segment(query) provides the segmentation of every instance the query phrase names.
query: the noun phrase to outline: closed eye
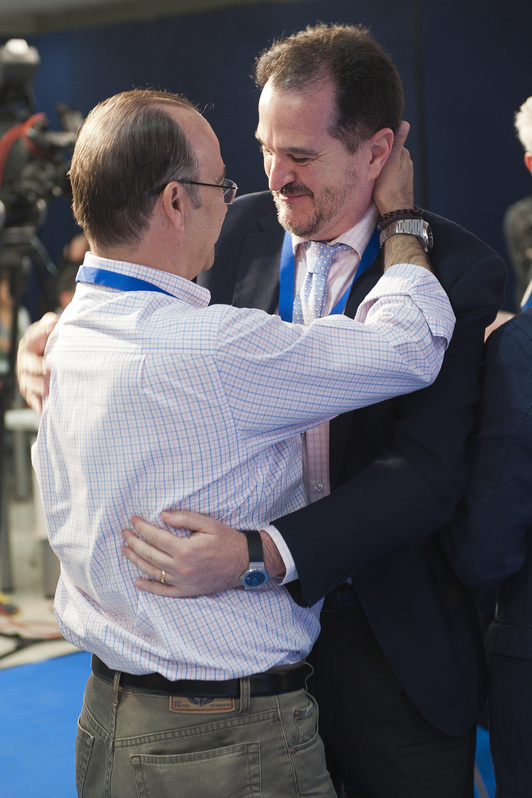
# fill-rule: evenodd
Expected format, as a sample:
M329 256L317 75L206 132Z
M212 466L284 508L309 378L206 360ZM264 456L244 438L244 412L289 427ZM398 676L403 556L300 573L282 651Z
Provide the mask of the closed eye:
M303 165L312 161L313 159L307 156L297 156L290 154L288 156L290 160L294 163L298 165Z
M287 152L286 157L293 163L297 165L304 165L314 160L317 156L313 154L303 154L299 155L294 152ZM263 157L274 155L262 142L260 145L260 151Z

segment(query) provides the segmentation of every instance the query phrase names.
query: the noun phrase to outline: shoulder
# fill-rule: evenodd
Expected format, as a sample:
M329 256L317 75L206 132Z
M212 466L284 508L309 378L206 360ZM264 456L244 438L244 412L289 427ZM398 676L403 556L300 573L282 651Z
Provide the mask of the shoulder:
M277 219L277 215L271 192L267 191L245 195L235 200L233 204L229 206L215 250L217 261L228 258L233 258L240 255L243 243L249 235L268 233L268 241L271 236L282 241L284 232Z
M510 428L523 423L532 406L532 310L517 315L493 332L488 339L485 349L485 363L483 377L483 388L481 400L481 415L484 424L487 417L491 428L498 430ZM531 418L526 423L531 424Z
M515 315L515 316L495 330L490 336L486 344L486 355L488 363L494 359L499 358L504 362L510 362L517 358L525 372L529 363L532 370L532 309Z
M491 256L502 260L498 254L486 243L477 236L459 224L453 221L429 211L423 210L423 216L430 223L435 239L433 252L441 254L452 248L453 250L457 248L464 250L464 255L481 257L486 256Z
M434 245L430 257L435 271L446 291L450 294L455 290L460 293L471 291L477 292L477 298L479 302L495 303L499 307L503 304L507 270L504 259L487 244L474 234L455 222L428 211L424 211L423 215L431 226L434 238ZM467 302L471 297L463 297Z
M211 292L213 301L231 304L235 301L235 290L242 280L248 287L256 282L258 286L267 283L269 287L266 291L267 297L264 306L270 308L276 301L271 294L271 287L269 279L271 268L277 257L277 270L285 232L277 220L277 215L271 192L267 191L242 196L229 206L215 250L215 259L213 268L199 276L198 283L207 287ZM257 293L251 289L246 291L245 304L258 302Z
M221 233L220 240L236 228L243 234L254 231L271 230L279 226L274 202L270 191L265 191L248 194L238 197L228 209Z

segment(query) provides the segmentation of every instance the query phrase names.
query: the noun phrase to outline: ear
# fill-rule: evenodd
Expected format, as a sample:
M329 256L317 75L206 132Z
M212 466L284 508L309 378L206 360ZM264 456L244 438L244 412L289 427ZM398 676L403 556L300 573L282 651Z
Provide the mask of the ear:
M166 186L161 197L161 209L172 227L179 230L183 229L185 222L186 213L185 190L181 184L176 181L171 181Z
M378 177L392 150L394 139L394 135L392 130L387 127L376 132L366 143L369 152L368 177L369 180L374 180Z
M531 174L532 174L532 152L526 152L524 156L524 162L526 167Z

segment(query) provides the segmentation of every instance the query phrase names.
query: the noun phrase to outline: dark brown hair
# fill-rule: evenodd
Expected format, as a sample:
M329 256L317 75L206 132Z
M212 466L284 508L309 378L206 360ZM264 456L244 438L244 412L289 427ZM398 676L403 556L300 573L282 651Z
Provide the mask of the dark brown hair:
M354 152L360 143L382 128L396 130L402 117L404 99L401 79L390 57L373 38L369 30L365 26L329 25L320 24L276 41L257 58L254 70L255 83L262 89L269 80L276 89L311 93L332 78L336 89L337 116L330 123L330 134L343 142L349 152Z
M195 179L198 173L198 165L192 149L182 129L166 109L177 106L197 112L193 105L184 98L174 94L151 90L134 90L118 94L98 104L88 115L81 128L74 150L70 171L74 215L90 242L105 245L135 241L145 229L158 196L150 196L150 191L175 179ZM194 200L194 186L187 186Z

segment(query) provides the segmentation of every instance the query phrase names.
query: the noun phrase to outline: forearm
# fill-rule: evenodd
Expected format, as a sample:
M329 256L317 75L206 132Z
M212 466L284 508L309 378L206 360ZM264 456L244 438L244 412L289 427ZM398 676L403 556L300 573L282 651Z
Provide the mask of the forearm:
M383 252L384 272L393 265L400 263L411 263L422 267L432 272L433 271L427 253L425 253L419 241L416 236L405 234L397 234L389 237L384 243L383 248Z
M418 211L414 211L413 177L414 173L412 160L404 144L409 131L409 124L403 121L395 133L392 150L374 185L373 199L379 211L379 223L382 219L381 235L387 239L383 242L384 268L385 272L392 265L400 263L412 263L432 271L428 258L420 242L414 234L395 233L386 238L386 234L391 232L395 219L413 219L417 222L421 222Z

